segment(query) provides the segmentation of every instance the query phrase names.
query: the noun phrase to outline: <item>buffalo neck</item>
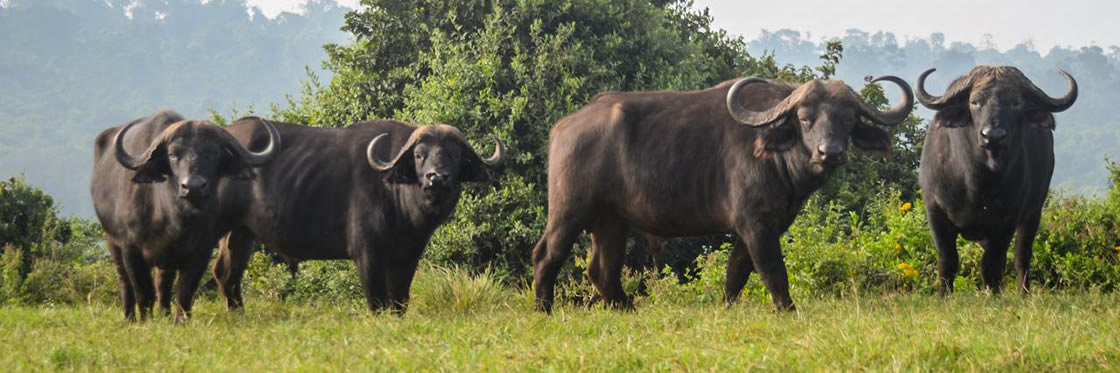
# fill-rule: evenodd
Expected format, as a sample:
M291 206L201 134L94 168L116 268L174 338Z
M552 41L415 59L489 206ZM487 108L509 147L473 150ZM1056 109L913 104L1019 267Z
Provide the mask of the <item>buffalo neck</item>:
M172 237L181 236L187 233L202 230L213 230L215 216L209 212L216 210L216 199L212 198L198 205L194 205L182 198L178 197L178 191L172 182L166 181L157 183L137 185L141 189L145 189L150 196L145 199L151 201L148 219L151 224L146 224L154 227L159 232L152 232L159 235Z
M774 163L782 181L790 193L789 197L792 203L800 203L804 201L814 192L825 184L832 173L832 168L821 171L815 170L816 166L811 163L811 156L803 146L796 146L776 156Z
M938 162L939 180L934 181L942 184L951 183L960 183L962 187L953 189L964 190L969 201L986 206L994 204L1001 204L1000 201L1014 198L1022 185L1022 179L1026 173L1022 148L1005 149L1003 156L1008 158L999 170L994 170L986 165L987 155L971 132L961 129L943 129L942 140L946 141L949 149L948 159Z
M401 211L403 219L403 226L399 227L418 233L429 235L451 215L461 194L461 188L457 187L448 190L434 201L428 201L426 194L419 185L412 183L390 183L386 185L396 195L392 202L396 204L397 211Z

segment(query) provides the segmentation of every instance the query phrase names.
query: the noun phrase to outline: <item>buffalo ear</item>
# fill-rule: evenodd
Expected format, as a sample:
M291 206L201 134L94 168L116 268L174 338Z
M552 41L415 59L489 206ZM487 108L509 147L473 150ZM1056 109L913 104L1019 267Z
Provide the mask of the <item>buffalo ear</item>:
M221 175L230 177L241 180L248 180L254 178L256 174L251 166L243 159L231 151L225 151L219 167L219 171Z
M855 146L863 150L880 151L887 151L891 149L892 139L891 135L882 129L860 122L854 127L852 134L852 141Z
M414 152L415 145L413 144L403 151L396 160L392 167L385 174L385 180L391 183L398 183L405 184L419 182L415 168L415 159Z
M935 114L934 123L942 127L951 128L958 128L968 126L972 124L971 112L963 105L952 105L939 111Z
M754 154L756 158L762 158L772 153L783 152L790 149L797 143L798 139L797 132L789 126L779 126L777 127L769 127L763 130L761 134L756 138Z
M1056 125L1053 114L1047 111L1040 110L1028 111L1025 117L1026 121L1040 128L1044 128L1052 130L1056 129Z
M171 173L169 163L167 156L166 145L160 144L145 157L140 167L136 169L136 173L132 181L138 183L153 183L165 181Z
M490 175L479 158L479 156L472 151L467 151L463 160L463 165L460 174L460 180L464 182L483 182L490 179Z

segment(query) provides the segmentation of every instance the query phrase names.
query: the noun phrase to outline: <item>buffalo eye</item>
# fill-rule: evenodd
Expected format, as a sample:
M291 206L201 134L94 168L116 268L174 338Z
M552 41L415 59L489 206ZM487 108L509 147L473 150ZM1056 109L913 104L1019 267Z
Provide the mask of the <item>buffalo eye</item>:
M975 100L970 102L971 106L975 107L979 107L980 106L980 102Z
M424 156L422 153L417 152L415 155L416 159L421 160L425 157Z

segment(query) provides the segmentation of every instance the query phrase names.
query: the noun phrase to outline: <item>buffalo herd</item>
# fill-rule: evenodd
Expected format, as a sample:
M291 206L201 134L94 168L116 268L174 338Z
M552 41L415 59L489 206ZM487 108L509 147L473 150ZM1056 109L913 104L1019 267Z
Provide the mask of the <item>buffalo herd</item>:
M1058 99L1047 95L1013 66L979 66L952 82L941 97L926 92L924 84L933 68L919 75L916 92L901 78L886 75L872 80L893 83L903 94L897 106L884 109L867 102L842 80L815 80L793 85L751 77L697 91L604 92L551 127L548 155L548 221L532 253L536 308L551 312L556 279L578 236L587 231L592 239L587 276L608 306L632 307L620 279L629 231L659 243L671 237L730 234L736 237L728 261L724 300L734 303L752 272L757 272L778 310L794 310L780 240L807 200L846 159L849 144L870 151L888 151L895 139L880 126L895 126L907 119L916 101L935 112L922 150L919 180L938 256L941 293L950 293L960 265L955 243L958 235L983 245L982 272L985 286L999 293L1009 243L1014 236L1018 290L1026 294L1031 251L1054 165L1053 145L1054 113L1068 109L1077 98L1077 83L1067 72L1068 92ZM494 153L483 158L457 128L447 125L416 126L393 120L366 121L341 128L318 128L246 116L225 127L164 110L104 131L96 137L90 191L117 273L125 319L149 318L157 301L162 312L170 314L173 285L178 319L190 318L192 298L217 247L212 273L230 309L242 308L241 284L255 241L294 267L304 260L350 259L358 270L368 309L404 312L411 282L431 235L454 211L465 183L486 181L507 156L504 144L493 135Z

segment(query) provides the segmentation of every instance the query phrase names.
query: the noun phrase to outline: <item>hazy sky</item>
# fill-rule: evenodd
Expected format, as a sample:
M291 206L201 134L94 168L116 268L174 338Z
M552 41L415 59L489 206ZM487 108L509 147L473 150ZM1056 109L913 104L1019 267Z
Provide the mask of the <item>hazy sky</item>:
M963 41L979 45L987 40L986 33L998 49L1005 50L1025 41L1032 41L1037 50L1044 52L1056 45L1077 47L1091 45L1106 47L1120 44L1120 1L1114 0L892 0L695 0L695 7L709 7L717 26L750 39L756 37L762 29L773 31L786 28L810 33L812 40L842 36L847 29L856 28L869 32L892 31L902 42L908 38L926 37L935 32L944 32L947 41ZM307 0L246 0L249 4L259 6L268 17L284 10L294 11ZM360 0L338 0L341 4L354 7Z

